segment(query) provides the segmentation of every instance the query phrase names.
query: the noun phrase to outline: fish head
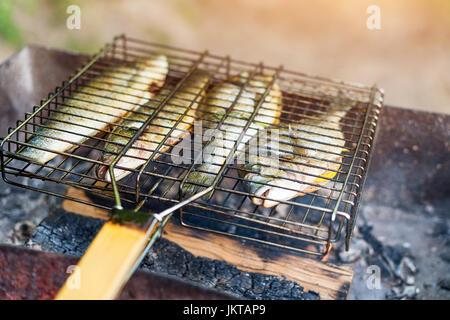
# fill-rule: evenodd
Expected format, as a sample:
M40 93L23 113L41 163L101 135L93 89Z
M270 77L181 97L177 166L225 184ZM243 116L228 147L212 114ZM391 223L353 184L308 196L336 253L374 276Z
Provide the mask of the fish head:
M269 208L279 204L280 201L288 200L290 199L299 193L298 190L303 188L301 183L291 181L287 181L261 176L255 175L248 184L250 192L252 196L251 199L253 204L258 205L262 205L267 208Z
M118 181L124 178L132 172L132 170L126 169L121 168L136 168L135 164L136 160L135 158L123 156L117 162L113 170L114 177L116 181ZM114 156L111 156L106 162L107 164L97 165L96 169L96 173L97 177L101 179L105 179L107 182L111 182L110 165L114 159Z
M246 176L248 188L250 193L256 195L261 194L262 190L266 189L266 187L271 187L267 184L270 184L273 180L273 178L268 177L256 174L249 174Z
M131 171L117 168L114 168L113 171L116 182L124 178L131 173ZM110 172L109 170L106 172L105 179L106 181L110 182L112 181L111 177ZM108 168L109 169L109 166Z
M275 206L281 201L289 200L308 186L301 181L301 177L292 175L289 172L278 167L271 167L262 163L251 166L247 166L247 168L250 172L245 175L245 183L247 186L253 204L258 205L262 205L267 208Z
M96 176L100 179L104 179L108 182L111 182L110 167L111 163L113 163L117 155L111 154L104 154L101 159L104 164L98 164L95 169ZM132 162L137 161L133 158L123 156L118 160L113 169L114 176L116 181L118 181L122 179L126 176L131 173L131 170L121 169L131 167Z

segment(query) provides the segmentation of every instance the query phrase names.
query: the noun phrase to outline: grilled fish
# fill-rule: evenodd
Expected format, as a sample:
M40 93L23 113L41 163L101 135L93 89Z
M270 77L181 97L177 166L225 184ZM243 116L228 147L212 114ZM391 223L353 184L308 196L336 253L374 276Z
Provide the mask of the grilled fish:
M203 157L203 164L195 165L195 171L191 172L188 176L182 190L183 194L191 194L199 192L206 186L212 185L223 164L237 141L244 127L254 111L256 106L256 102L261 99L271 79L271 76L257 75L248 82L248 88L243 90L233 108L225 118L221 127L220 131L225 133L223 139L216 138L205 147ZM211 89L199 110L199 118L203 120L207 127L215 127L222 119L237 97L241 89L237 84L222 82ZM281 110L281 91L275 82L269 92L236 150L235 156L243 149L250 138L260 130L277 123ZM247 82L249 74L245 72L231 79L232 81L241 85Z
M209 73L201 71L196 71L181 86L167 102L149 124L141 135L118 161L113 171L116 180L119 180L130 174L132 170L142 165L149 159L160 143L180 118L182 118L169 138L158 152L164 152L172 146L180 141L184 135L189 134L187 131L192 125L195 119L195 113L199 102L202 98L206 89L206 85L210 77ZM109 134L105 148L100 160L106 164L97 166L96 173L99 178L111 181L109 170L109 166L115 159L125 146L142 126L145 121L152 115L167 96L171 92L170 88L163 88L155 98L147 103L125 119ZM157 159L162 153L157 153L153 159ZM189 111L183 117L184 112L190 107Z
M248 163L239 165L240 174L249 190L252 202L256 205L262 205L268 208L275 206L281 201L285 201L317 190L335 176L342 160L342 152L347 151L344 147L345 143L344 136L339 120L344 117L350 108L336 105L330 113L314 119L305 119L286 128L279 129L274 127L267 129L264 133L266 137L272 137L264 150L266 154L262 156L256 152L251 153L248 147L245 151L248 156ZM253 137L254 141L249 141L249 146L255 145L257 137Z
M28 143L35 147L27 147L19 154L33 161L44 164L59 155L49 151L64 152L80 144L104 130L111 124L118 121L129 112L137 108L153 96L149 89L162 87L168 71L168 62L166 56L160 55L155 57L140 58L128 65L109 67L100 75L91 80L70 97L65 100L63 105L51 114L50 118L46 122L43 127L40 127Z

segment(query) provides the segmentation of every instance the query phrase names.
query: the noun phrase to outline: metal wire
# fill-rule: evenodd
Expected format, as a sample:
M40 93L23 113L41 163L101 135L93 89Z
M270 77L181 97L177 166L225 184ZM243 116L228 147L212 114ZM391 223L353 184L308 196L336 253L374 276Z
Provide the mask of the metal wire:
M252 82L257 75L270 76L269 80L263 82L264 93L254 102L254 108L244 125L235 125L238 135L223 162L216 172L213 183L209 187L210 195L178 208L180 221L183 225L316 255L326 254L332 243L339 239L344 228L347 248L350 241L375 138L378 117L383 101L383 93L379 88L312 76L278 67L267 66L262 63L250 63L212 54L207 51L200 52L147 42L122 35L116 38L45 99L11 129L1 144L1 172L4 180L16 185L106 209L121 206L138 210L161 211L184 201L180 190L187 182L190 173L199 170L197 165L200 154L191 154L189 163L176 163L169 149L184 136L192 134L191 129L180 129L179 124L189 124L185 119L200 99L200 91L178 115L174 125L158 125L164 130L154 149L148 150L142 134L150 124L155 127L154 120L170 120L163 115L166 105L179 106L171 97L187 89L183 86L189 77L198 70L208 71L210 76L203 89L207 89L244 71L249 73L245 83L241 84L232 106L226 109L221 119L215 122L207 121L204 129L223 131L225 120L235 117L231 112L242 94L256 88ZM256 205L252 202L241 167L235 163L241 141L250 139L248 131L256 116L268 113L265 103L275 85L282 91L282 112L270 127L282 130L303 119L318 120L333 111L337 103L351 107L343 118L335 118L311 126L326 129L328 133L316 133L314 139L304 138L304 148L320 152L314 159L321 162L316 168L337 173L325 184L310 183L311 190L303 196L281 201L271 209ZM69 150L56 152L59 156L44 164L32 162L20 154L25 147L50 151L44 147L30 144L30 138L38 136L45 137L42 129L51 127L51 122L67 113L62 107L80 108L77 103L89 102L110 108L118 108L111 97L116 86L120 87L121 75L110 77L111 89L96 87L90 80L108 73L115 66L132 65L138 58L161 52L168 57L170 69L163 87L168 90L151 114L146 114L141 126L117 153L104 148L111 134L121 135L108 128L101 128L96 136L82 136L79 142L60 140L75 145ZM110 181L97 177L94 172L95 165L104 165L99 156L103 153L109 153L115 158L108 166L112 177ZM56 187L62 184L85 190L92 202L67 196L62 188ZM346 151L341 154L326 150L336 144L321 142L321 138L330 138L344 142ZM118 161L125 156L143 161L142 166L132 169L121 166ZM128 154L129 149L150 151L152 156L145 158ZM114 169L128 170L132 173L122 180L114 179ZM137 89L133 93L123 94L124 102L143 94L145 90ZM45 180L43 187L34 187L28 182L31 178ZM208 143L193 140L193 150L203 150ZM294 151L288 163L305 165ZM331 132L336 131L336 124L340 124L343 138L335 138ZM72 117L66 117L61 123L72 125ZM143 113L135 110L118 119L126 119L129 115ZM335 156L337 160L322 158L326 154ZM180 138L175 142L169 140L175 133ZM204 115L208 112L207 105L202 105ZM69 129L56 129L73 135ZM328 169L328 165L340 166L336 169ZM111 128L122 127L117 121ZM303 131L311 134L307 126ZM89 116L78 115L90 120ZM317 178L321 175L309 174Z

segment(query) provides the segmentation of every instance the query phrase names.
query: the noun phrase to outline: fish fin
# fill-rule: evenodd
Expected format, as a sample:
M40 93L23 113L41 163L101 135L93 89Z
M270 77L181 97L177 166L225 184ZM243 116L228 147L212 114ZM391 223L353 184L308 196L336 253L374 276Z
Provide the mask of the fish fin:
M320 178L316 178L314 181L315 184L321 184L329 181L334 178L337 174L339 172L336 172L340 169L341 165L339 165L336 169L336 171L328 171L321 175Z

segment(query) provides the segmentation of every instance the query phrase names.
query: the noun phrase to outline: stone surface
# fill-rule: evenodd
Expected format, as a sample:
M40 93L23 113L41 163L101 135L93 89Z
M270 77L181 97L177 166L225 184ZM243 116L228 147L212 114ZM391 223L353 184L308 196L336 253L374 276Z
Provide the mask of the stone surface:
M374 152L366 182L366 189L362 200L365 204L370 203L400 209L408 213L420 213L428 216L439 215L450 219L450 186L448 182L450 178L450 116L441 114L414 111L406 109L384 107L381 112L378 127L378 133Z

